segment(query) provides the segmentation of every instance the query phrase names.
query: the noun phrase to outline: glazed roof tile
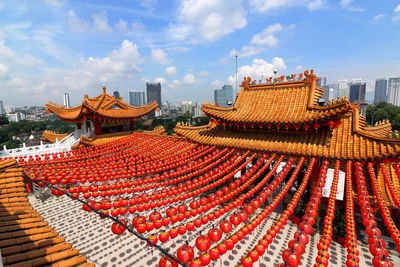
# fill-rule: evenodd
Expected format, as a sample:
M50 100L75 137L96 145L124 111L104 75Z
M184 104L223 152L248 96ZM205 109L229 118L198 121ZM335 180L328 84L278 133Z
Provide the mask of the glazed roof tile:
M41 140L50 142L51 143L56 143L57 140L60 141L69 135L67 134L59 134L52 131L46 130L45 130L42 135Z
M343 99L327 106L318 106L318 100L323 96L323 88L317 87L315 81L308 78L304 80L261 84L249 84L249 80L245 79L241 86L242 88L236 99L234 106L230 108L223 108L205 103L202 108L203 112L209 116L225 121L242 123L246 122L251 123L306 123L326 119L333 116L347 112L350 108L350 104L347 100Z
M142 117L157 109L158 104L154 101L148 105L144 105L140 107L136 107L129 105L122 100L122 98L116 98L115 96L111 96L106 93L105 87L103 87L103 93L98 96L93 98L85 97L81 105L73 108L67 108L51 103L46 104L48 111L53 113L62 119L72 121L79 120L86 116L93 115L109 119L134 119Z
M4 266L42 266L51 264L55 266L72 266L83 263L87 263L87 266L95 266L91 263L88 263L86 257L79 254L78 250L72 248L72 244L65 242L64 238L59 236L54 230L31 206L28 200L25 190L22 169L18 167L15 160L0 161L0 245L3 263Z

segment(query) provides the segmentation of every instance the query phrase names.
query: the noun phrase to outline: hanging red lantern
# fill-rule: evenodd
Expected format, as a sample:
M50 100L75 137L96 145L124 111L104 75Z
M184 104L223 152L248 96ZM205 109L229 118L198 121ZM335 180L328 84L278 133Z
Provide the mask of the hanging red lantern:
M182 245L177 251L177 257L181 262L186 263L187 263L193 260L194 256L194 251L192 247L188 245Z
M173 260L166 257L167 256L162 256L159 262L158 266L161 267L177 267L179 266L177 262L173 261Z
M224 220L220 222L220 228L222 232L226 233L230 232L232 228L232 224L231 222L227 220Z
M203 252L208 250L209 249L211 245L211 241L210 240L207 236L201 235L197 237L195 243L198 250Z
M218 242L221 239L222 235L222 231L220 229L216 228L213 228L209 230L208 235L209 239L214 242Z

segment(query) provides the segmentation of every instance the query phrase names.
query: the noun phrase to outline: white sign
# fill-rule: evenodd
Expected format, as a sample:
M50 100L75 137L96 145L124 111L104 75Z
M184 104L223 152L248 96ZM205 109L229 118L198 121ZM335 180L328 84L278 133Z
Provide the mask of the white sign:
M325 197L329 198L330 193L333 180L334 173L334 169L329 168L327 172L325 185L323 188L322 193L323 197ZM345 172L341 171L339 171L339 178L337 190L336 199L339 200L343 200L345 187Z

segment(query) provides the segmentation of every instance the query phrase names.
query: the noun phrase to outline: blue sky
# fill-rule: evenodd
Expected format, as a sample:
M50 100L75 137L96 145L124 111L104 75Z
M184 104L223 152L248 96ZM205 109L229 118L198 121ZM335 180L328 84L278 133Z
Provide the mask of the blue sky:
M212 100L213 90L224 84L234 83L235 63L234 55L238 53L239 81L245 76L251 76L254 80L271 76L274 67L282 74L298 73L313 67L318 75L328 77L328 83L333 83L340 79L362 78L368 82L369 98L373 96L371 91L376 78L400 75L400 1L346 0L180 0L169 1L163 0L76 1L70 0L0 1L0 99L7 105L17 106L28 105L43 105L49 100L62 104L62 93L69 92L72 104L79 104L84 94L94 96L100 93L102 83L106 84L109 91L118 90L126 100L128 90L144 90L146 81L158 81L162 83L162 99L173 102L188 100L203 102Z

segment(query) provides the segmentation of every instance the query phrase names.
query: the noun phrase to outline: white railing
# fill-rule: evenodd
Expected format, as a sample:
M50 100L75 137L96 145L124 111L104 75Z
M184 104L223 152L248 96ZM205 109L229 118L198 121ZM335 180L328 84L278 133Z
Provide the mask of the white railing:
M76 138L73 133L71 133L60 141L56 140L56 143L48 144L44 144L41 140L40 145L36 146L26 147L24 142L22 148L11 149L7 149L6 146L2 146L4 150L0 151L0 158L4 157L33 156L46 154L50 153L54 153L70 151L72 146L78 142L79 142L79 138Z

